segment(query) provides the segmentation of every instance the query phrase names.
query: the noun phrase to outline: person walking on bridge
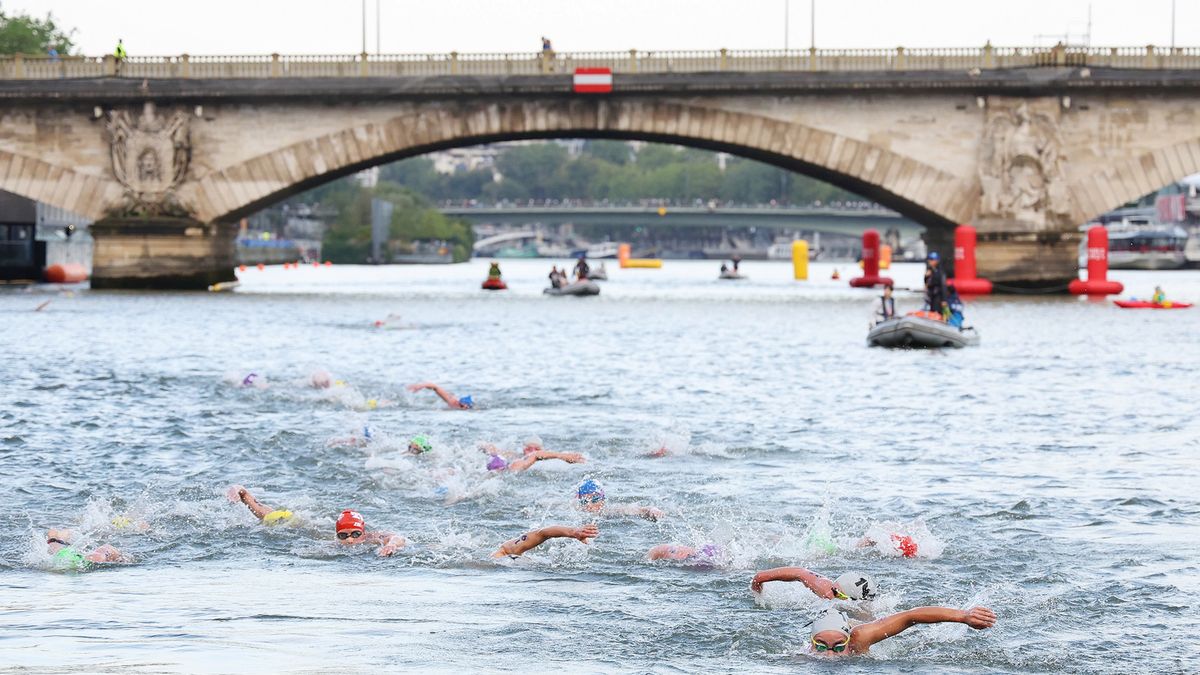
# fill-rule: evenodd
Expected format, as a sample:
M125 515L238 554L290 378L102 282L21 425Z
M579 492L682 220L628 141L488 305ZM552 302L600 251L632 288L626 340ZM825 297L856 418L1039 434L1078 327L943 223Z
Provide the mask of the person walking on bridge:
M127 53L123 44L123 39L119 38L113 53L115 64L115 70L118 75L127 57Z

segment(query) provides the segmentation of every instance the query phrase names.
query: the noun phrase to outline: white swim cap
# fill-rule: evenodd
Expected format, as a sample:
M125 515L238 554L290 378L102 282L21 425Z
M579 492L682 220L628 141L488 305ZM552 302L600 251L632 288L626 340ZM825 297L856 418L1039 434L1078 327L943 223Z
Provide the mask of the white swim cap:
M827 631L835 631L840 632L848 637L850 636L851 630L847 616L841 612L831 608L827 610L810 624L811 635L815 637L819 633Z
M869 600L875 598L878 592L878 588L873 577L857 572L847 572L838 577L835 582L838 591L853 600Z

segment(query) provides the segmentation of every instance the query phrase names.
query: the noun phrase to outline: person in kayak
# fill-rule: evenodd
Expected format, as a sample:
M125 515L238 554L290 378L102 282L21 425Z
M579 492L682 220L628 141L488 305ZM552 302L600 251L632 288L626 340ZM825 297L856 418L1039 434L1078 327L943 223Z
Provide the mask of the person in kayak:
M891 283L884 286L881 298L880 308L877 313L882 321L895 317L895 310L893 294L893 287Z
M460 398L456 397L436 384L427 382L408 385L407 388L410 392L417 392L423 390L431 390L444 401L451 409L458 410L470 410L474 408L473 400L471 396L465 396Z
M562 526L551 526L531 531L501 545L499 549L492 554L492 558L504 558L515 559L552 538L568 538L575 539L585 544L599 536L599 529L594 523L577 528Z
M106 544L97 547L86 553L72 544L75 535L68 529L56 529L52 528L47 531L46 538L48 553L53 556L53 563L56 568L64 570L83 571L91 569L97 564L130 562L129 558L116 548Z
M489 280L493 280L497 281L501 280L501 272L498 261L491 261L489 269L487 276Z
M1161 287L1162 286L1155 286L1151 301L1154 304L1161 305L1165 303L1166 299L1165 294Z
M933 606L916 608L890 615L877 620L852 626L845 613L829 608L810 624L810 646L814 652L827 656L859 655L867 653L872 645L894 636L917 624L950 623L962 623L976 630L981 630L995 626L996 614L986 607L974 607L968 610Z
M587 281L590 268L586 260L586 255L581 254L573 270L577 281Z
M604 490L596 480L588 478L577 487L576 496L578 507L583 511L599 515L639 517L650 521L657 522L665 516L664 512L657 508L636 504L608 504Z
M927 256L927 265L924 278L925 286L925 298L929 311L942 312L946 303L947 291L945 275L939 266L940 262L940 257L937 251L930 251Z

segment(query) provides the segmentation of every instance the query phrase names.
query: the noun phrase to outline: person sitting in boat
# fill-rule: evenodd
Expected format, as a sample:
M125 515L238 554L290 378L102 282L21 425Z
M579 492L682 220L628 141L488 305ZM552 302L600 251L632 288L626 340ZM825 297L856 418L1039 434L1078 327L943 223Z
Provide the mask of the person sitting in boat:
M927 265L924 278L925 284L925 297L928 311L941 312L946 301L947 295L946 279L943 271L939 267L940 257L937 251L930 251L927 256Z
M885 285L881 299L880 309L877 313L882 321L895 317L895 310L893 294L893 288L892 284Z
M961 329L963 326L964 317L963 313L964 305L956 289L952 285L948 290L948 297L945 304L948 315L946 319L948 324L957 328Z
M474 408L473 400L471 396L466 396L459 398L442 388L436 384L428 382L411 384L406 387L411 392L417 392L423 390L431 390L444 401L451 409L458 410L470 410Z
M1161 286L1155 286L1154 292L1150 301L1154 304L1161 305L1165 303L1166 299L1164 291L1162 290Z
M563 280L563 274L558 269L555 264L549 274L549 278L552 288L561 288Z
M588 279L588 275L590 271L590 267L586 261L586 255L580 255L574 269L574 273L578 281L585 281Z
M490 267L487 275L489 280L493 280L498 281L501 279L501 271L498 262L494 261L490 263Z

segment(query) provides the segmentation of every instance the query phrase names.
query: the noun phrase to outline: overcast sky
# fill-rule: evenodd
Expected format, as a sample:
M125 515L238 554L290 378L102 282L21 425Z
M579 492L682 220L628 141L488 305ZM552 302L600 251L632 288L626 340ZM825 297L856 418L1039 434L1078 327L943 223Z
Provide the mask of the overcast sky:
M528 52L540 49L540 35L550 36L559 51L772 48L784 46L784 0L367 0L369 51L376 52L375 6L380 2L382 52ZM92 55L110 52L118 37L123 38L130 55L309 53L358 53L362 47L361 0L0 0L5 12L52 13L62 25L76 28L77 51ZM818 47L977 46L988 40L997 45L1051 44L1066 32L1079 42L1087 29L1089 4L1092 9L1091 44L1101 46L1170 45L1172 0L823 0L816 0L816 43ZM1200 46L1200 0L1176 0L1176 44ZM809 47L810 0L790 1L790 43L792 47Z

